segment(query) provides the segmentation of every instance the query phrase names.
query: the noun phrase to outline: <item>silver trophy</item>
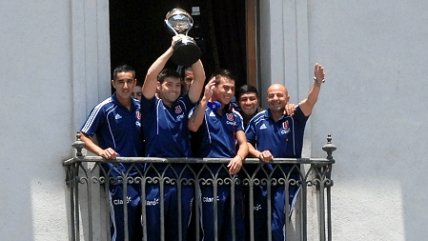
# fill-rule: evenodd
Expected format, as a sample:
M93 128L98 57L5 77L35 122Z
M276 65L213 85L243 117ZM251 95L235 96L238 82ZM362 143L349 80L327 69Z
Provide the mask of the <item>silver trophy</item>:
M200 58L201 54L201 51L192 37L187 36L188 33L193 26L193 17L184 10L180 8L174 8L166 14L165 22L167 27L176 35L181 34L185 35L186 37L177 42L174 47L174 53L171 59L178 65L185 66L189 66L196 62Z

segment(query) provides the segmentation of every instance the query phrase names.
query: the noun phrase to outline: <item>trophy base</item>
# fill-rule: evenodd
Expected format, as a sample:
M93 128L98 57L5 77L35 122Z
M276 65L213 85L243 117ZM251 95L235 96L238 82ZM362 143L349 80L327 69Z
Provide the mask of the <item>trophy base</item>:
M190 66L194 63L199 59L201 55L201 51L194 40L190 38L186 39L183 40L185 41L180 41L175 44L173 57L172 55L171 60L178 65L184 66L186 67Z

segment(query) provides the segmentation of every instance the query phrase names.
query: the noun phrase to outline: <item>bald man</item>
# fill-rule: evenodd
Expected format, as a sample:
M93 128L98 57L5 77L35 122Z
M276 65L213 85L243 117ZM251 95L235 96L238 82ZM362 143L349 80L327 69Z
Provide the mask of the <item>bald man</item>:
M271 178L285 178L284 174L269 163L275 158L300 158L302 150L305 125L317 101L321 86L324 81L324 70L323 66L319 64L315 64L314 71L314 80L307 97L298 104L292 116L285 114L285 107L289 100L288 92L285 86L281 84L273 84L267 90L267 97L268 109L262 111L252 118L246 130L246 135L248 142L250 156L258 158L266 164L264 167L267 173L273 173ZM284 186L278 185L272 187L272 241L285 241L285 219L289 214L285 214L286 194L284 191ZM268 240L268 235L266 222L267 196L267 191L266 186L258 186L254 191L254 214L255 226L257 229L255 240ZM299 180L299 167L292 164L282 164L281 168L287 176L290 171L289 179ZM288 192L290 206L297 195L298 188L297 185L286 184ZM264 178L260 174L258 178Z

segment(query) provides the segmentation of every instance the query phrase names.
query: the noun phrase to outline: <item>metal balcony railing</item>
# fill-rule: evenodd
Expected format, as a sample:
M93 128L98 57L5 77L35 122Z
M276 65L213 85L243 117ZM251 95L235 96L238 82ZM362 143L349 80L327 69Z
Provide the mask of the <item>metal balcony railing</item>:
M232 190L230 219L234 221L234 211L235 203L234 190L239 189L243 190L244 195L245 221L245 241L258 241L256 235L260 227L255 226L254 210L260 208L254 205L255 189L262 187L267 191L267 212L265 226L268 235L263 240L272 241L271 233L272 203L272 188L284 188L287 201L289 188L299 188L298 197L292 202L285 202L285 225L284 229L286 240L318 240L323 241L332 239L331 212L331 188L333 184L331 178L332 166L335 162L331 153L337 148L332 143L330 134L323 149L327 154L327 158L276 158L272 163L270 171L265 170L266 165L254 158L247 158L239 176L221 175L226 169L229 159L209 158L198 159L194 158L160 158L120 157L115 160L108 161L96 156L85 156L83 152L84 144L78 137L73 146L75 150L75 157L62 162L66 169L66 180L69 202L68 211L70 240L74 241L85 240L111 240L110 202L108 193L110 185L121 185L124 191L121 203L128 203L126 191L130 184L138 187L141 192L141 220L138 224L141 228L141 240L147 241L147 226L146 199L145 195L147 185L159 185L162 194L166 185L176 185L179 196L184 188L192 188L194 195L192 221L189 226L187 240L181 240L181 230L179 241L201 241L201 225L199 221L201 210L202 201L200 197L201 188L211 187L215 197L220 187L226 187ZM129 212L127 205L123 205L123 227L125 235L124 241L130 240L128 234L128 219ZM111 167L125 164L127 168L119 175L113 175ZM164 223L164 212L163 195L159 197L161 225ZM167 232L164 226L160 225L160 240L164 241ZM214 212L213 219L214 229L218 231L217 220L217 212ZM184 223L177 216L177 227L183 227ZM236 239L238 230L232 229L232 239ZM217 209L217 201L214 197L213 204ZM222 240L216 234L213 240ZM106 168L105 164L109 162L110 168ZM180 170L173 167L180 164ZM181 216L181 209L177 212Z

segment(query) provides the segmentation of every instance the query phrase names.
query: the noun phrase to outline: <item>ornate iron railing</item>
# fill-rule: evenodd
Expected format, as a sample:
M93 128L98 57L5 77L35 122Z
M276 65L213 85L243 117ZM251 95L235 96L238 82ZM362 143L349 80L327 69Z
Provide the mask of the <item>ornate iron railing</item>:
M145 195L147 185L159 185L162 194L166 185L173 185L177 187L179 196L184 187L191 187L194 193L193 220L189 228L188 241L201 240L201 228L199 220L202 202L200 198L201 188L211 187L215 197L219 187L228 187L231 191L231 212L227 214L234 221L235 189L242 189L245 196L245 234L248 241L259 241L254 237L260 227L255 227L254 210L261 208L254 205L254 189L262 186L267 193L266 200L272 200L272 188L281 188L287 189L294 187L299 187L299 194L295 202L285 202L285 208L286 216L284 229L287 240L318 240L323 241L332 239L331 210L331 189L333 182L331 178L332 166L335 161L332 154L336 148L331 142L330 134L327 138L327 144L322 148L327 154L327 158L275 158L268 172L265 164L254 158L247 158L239 176L224 175L229 159L209 158L160 158L120 157L115 160L108 161L96 156L87 156L83 154L84 144L78 137L76 142L72 145L75 149L75 157L62 162L66 169L66 182L68 190L69 206L69 226L70 240L74 241L85 240L111 240L109 197L109 187L113 185L121 185L124 191L121 202L127 203L127 191L128 185L135 185L140 188L141 207L141 223L142 240L146 241L147 227L146 199ZM268 235L263 240L272 241L271 232L272 205L270 201L266 201L267 208L266 227ZM124 240L128 241L128 210L127 205L123 205L123 227L125 231ZM126 164L126 169L119 175L112 173L112 168ZM160 219L163 224L164 211L163 195L160 195ZM165 240L165 227L160 225L160 240ZM214 229L218 231L217 220L217 212L214 212L213 219ZM177 223L181 240L181 228L184 224L178 216ZM237 230L232 227L232 239L236 240ZM213 204L217 209L217 201L214 197ZM222 240L216 234L213 240ZM286 196L285 200L289 200L287 191ZM106 168L106 162L111 166ZM179 164L179 169L173 168ZM181 209L177 212L181 216Z

